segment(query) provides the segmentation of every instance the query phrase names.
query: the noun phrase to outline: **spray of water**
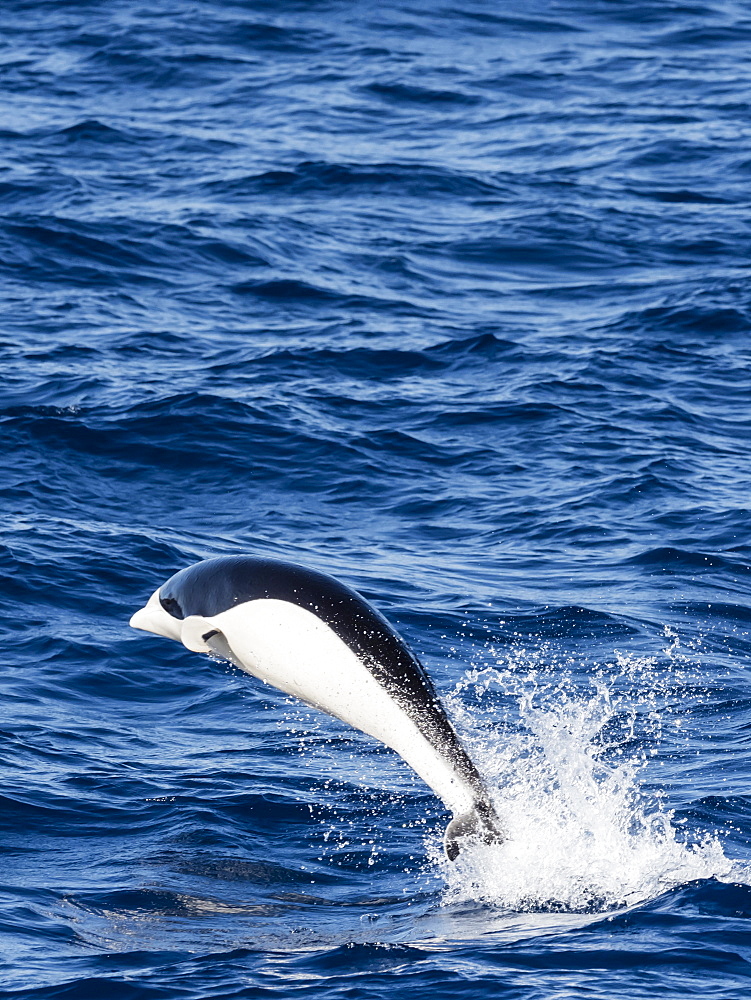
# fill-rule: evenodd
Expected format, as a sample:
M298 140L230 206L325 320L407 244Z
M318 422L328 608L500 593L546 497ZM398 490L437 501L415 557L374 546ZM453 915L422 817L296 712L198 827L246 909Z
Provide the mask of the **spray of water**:
M443 866L446 882L445 903L480 902L519 911L601 912L639 903L694 879L728 876L732 868L716 835L679 828L659 791L650 790L643 776L652 756L658 754L665 726L678 731L693 699L701 698L678 651L676 638L671 635L662 660L616 654L613 663L592 669L561 659L545 649L497 654L494 664L469 670L449 699L451 708L494 792L499 815L504 818L508 838L501 846L473 845L453 865L442 861L434 848L434 863Z

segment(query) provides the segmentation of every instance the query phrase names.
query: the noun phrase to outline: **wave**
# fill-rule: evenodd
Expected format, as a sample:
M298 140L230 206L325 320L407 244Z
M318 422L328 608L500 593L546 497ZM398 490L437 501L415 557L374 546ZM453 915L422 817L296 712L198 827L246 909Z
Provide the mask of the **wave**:
M318 194L333 199L343 193L361 193L369 198L382 193L423 199L429 196L466 197L486 197L498 193L498 187L492 180L456 170L442 169L421 163L402 163L384 162L367 165L354 163L337 163L322 161L303 161L292 169L268 171L257 175L245 175L206 183L208 189L214 194L235 199L250 198L277 193L282 197Z

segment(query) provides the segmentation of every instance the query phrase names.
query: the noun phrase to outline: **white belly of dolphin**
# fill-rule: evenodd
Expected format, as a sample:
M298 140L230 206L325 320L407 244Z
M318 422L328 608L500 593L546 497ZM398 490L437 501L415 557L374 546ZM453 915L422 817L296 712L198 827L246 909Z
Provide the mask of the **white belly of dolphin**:
M285 601L263 599L248 602L209 618L187 618L182 622L183 642L191 649L204 652L207 647L219 653L226 653L220 638L203 640L215 628L224 636L231 657L238 667L292 696L326 712L378 739L396 751L438 795L453 813L463 813L472 809L473 793L457 777L446 761L424 737L415 724L375 679L357 655L324 623L311 612Z

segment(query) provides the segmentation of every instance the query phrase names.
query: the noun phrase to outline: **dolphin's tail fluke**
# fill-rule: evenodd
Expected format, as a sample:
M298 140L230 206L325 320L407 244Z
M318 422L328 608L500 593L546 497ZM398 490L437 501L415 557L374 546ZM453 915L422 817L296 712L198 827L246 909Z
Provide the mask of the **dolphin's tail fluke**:
M485 799L475 803L474 807L468 812L455 816L447 826L444 836L444 849L447 857L450 861L454 861L469 842L478 840L487 844L501 844L506 839L506 835L495 810L491 803Z

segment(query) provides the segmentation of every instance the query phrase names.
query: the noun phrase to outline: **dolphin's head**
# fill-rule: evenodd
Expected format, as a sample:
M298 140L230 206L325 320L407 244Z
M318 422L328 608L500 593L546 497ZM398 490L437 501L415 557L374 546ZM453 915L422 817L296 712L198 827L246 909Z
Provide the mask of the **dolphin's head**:
M163 605L160 599L160 589L156 589L143 608L133 613L129 623L131 627L181 641L181 629L182 621L168 612Z
M177 602L164 593L171 581L154 591L144 607L133 614L129 623L131 627L181 642L187 648L196 652L216 652L223 656L231 656L220 631L212 621L200 615L191 615L184 617Z
M246 556L223 556L204 560L177 572L162 584L151 596L145 606L131 617L130 626L181 642L189 649L198 652L214 652L231 659L228 643L222 633L222 624L215 623L215 618L247 601L268 596L266 580L270 575L273 580L282 571L295 579L300 569L290 565Z

